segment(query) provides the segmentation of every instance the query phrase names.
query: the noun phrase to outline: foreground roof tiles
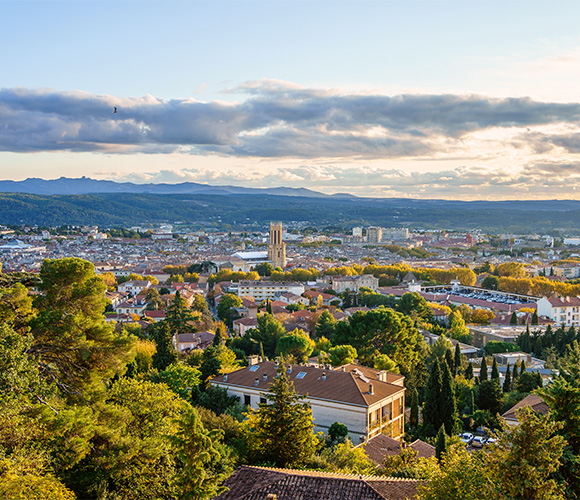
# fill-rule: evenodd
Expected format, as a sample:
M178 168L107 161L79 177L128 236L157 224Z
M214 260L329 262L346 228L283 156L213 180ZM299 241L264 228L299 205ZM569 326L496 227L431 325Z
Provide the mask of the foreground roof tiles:
M265 500L269 494L275 494L277 500L401 500L416 498L418 481L377 476L362 476L358 475L284 469L262 468L246 466L240 466L225 483L229 490L216 498L220 500Z

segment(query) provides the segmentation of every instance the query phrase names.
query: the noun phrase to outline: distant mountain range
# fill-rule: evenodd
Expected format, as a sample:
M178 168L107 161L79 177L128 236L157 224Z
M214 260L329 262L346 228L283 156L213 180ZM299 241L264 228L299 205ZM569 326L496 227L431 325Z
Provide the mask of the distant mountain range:
M145 184L123 183L86 178L72 179L63 177L55 180L29 179L22 181L0 181L0 224L33 224L51 226L66 224L109 227L180 222L190 226L250 230L276 219L285 223L299 222L320 227L330 226L346 228L357 226L405 227L431 229L484 230L495 234L535 232L543 234L560 230L564 234L578 234L580 230L580 201L569 200L459 201L428 199L382 198L361 198L350 195L327 195L307 189L285 188L246 188L230 186L213 186L188 182L179 184Z
M251 188L231 186L215 186L191 182L186 182L175 184L162 183L158 184L137 184L129 182L117 182L106 180L98 180L84 177L78 178L69 178L65 177L49 180L37 178L31 178L21 181L14 181L8 180L0 181L0 192L23 193L46 195L61 195L113 193L181 194L237 195L242 194L250 194L309 197L353 197L348 194L327 195L304 188L289 188L285 187L269 188Z

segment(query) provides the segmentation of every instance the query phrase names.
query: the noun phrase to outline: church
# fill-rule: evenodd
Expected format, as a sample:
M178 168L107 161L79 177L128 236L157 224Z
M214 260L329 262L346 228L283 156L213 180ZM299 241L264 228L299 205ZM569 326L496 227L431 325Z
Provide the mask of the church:
M287 263L286 256L286 245L283 241L283 230L281 222L270 222L269 242L267 247L267 251L240 251L233 254L230 258L229 263L234 271L240 271L247 272L253 270L256 265L267 262L270 262L274 268L278 267L285 269ZM222 268L229 267L226 265L219 266Z

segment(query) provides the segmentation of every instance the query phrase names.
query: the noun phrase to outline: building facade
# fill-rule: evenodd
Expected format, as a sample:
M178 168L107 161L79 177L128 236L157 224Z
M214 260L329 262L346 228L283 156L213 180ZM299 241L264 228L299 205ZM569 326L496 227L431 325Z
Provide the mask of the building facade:
M286 245L283 241L283 231L281 222L270 222L270 241L268 245L268 259L274 268L281 267L283 270L286 266Z
M555 295L549 297L544 297L537 301L537 312L539 316L548 318L554 321L555 325L560 326L580 326L580 297L559 297Z
M356 365L350 364L335 370L299 365L287 365L287 373L297 393L303 395L311 407L317 431L328 432L329 427L337 421L347 426L350 436L354 443L362 442L382 432L398 440L402 439L404 432L404 398L405 390L403 376ZM210 383L215 386L225 388L229 395L237 396L241 403L257 409L259 403L266 403L266 394L272 381L277 374L277 367L274 362L264 361L212 379Z

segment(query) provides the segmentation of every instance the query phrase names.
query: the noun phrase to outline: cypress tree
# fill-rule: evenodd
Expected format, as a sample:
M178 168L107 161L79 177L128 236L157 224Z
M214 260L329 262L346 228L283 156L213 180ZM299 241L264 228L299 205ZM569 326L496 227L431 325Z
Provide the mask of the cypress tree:
M506 393L511 391L511 375L510 366L508 362L506 369L506 374L503 387L503 391Z
M152 366L160 371L165 370L170 364L177 362L178 356L173 344L173 337L170 325L165 320L153 325L151 333L156 345L156 351L152 358Z
M416 388L412 387L410 391L410 417L409 421L410 427L414 429L418 426L418 396Z
M425 434L431 436L435 435L435 429L437 429L441 426L443 422L441 418L441 397L442 379L440 363L436 358L431 368L430 374L425 391L425 400L423 410L423 425Z
M274 314L272 312L272 307L271 303L269 299L267 299L266 308L266 313L270 314Z
M473 365L471 361L470 361L465 371L465 378L468 380L472 380L473 378Z
M479 380L481 382L488 380L487 365L486 356L484 355L482 359L480 371Z
M448 453L449 445L448 439L443 425L441 425L437 434L436 443L436 450L435 455L438 461L441 462L443 457L441 455Z
M455 373L457 374L461 367L461 350L459 344L460 343L457 343L455 349L454 357Z
M449 435L453 435L458 419L458 415L454 387L454 381L448 366L443 363L442 370L441 399L440 405L442 422L445 427L445 432Z
M450 349L448 349L445 354L445 360L448 367L451 372L454 372L455 365L454 361L453 356Z
M539 324L539 320L537 312L538 311L534 311L532 317L531 324L533 325L537 325Z
M496 359L494 356L493 361L491 375L491 379L494 380L499 380L500 377Z
M518 323L518 319L515 311L514 311L510 319L510 325L517 325Z
M468 411L467 415L473 415L475 411L475 401L474 392L475 391L471 390L467 399L467 411Z
M523 360L522 359L520 366L520 370L519 374L521 375L521 374L525 373L526 369L525 361Z

